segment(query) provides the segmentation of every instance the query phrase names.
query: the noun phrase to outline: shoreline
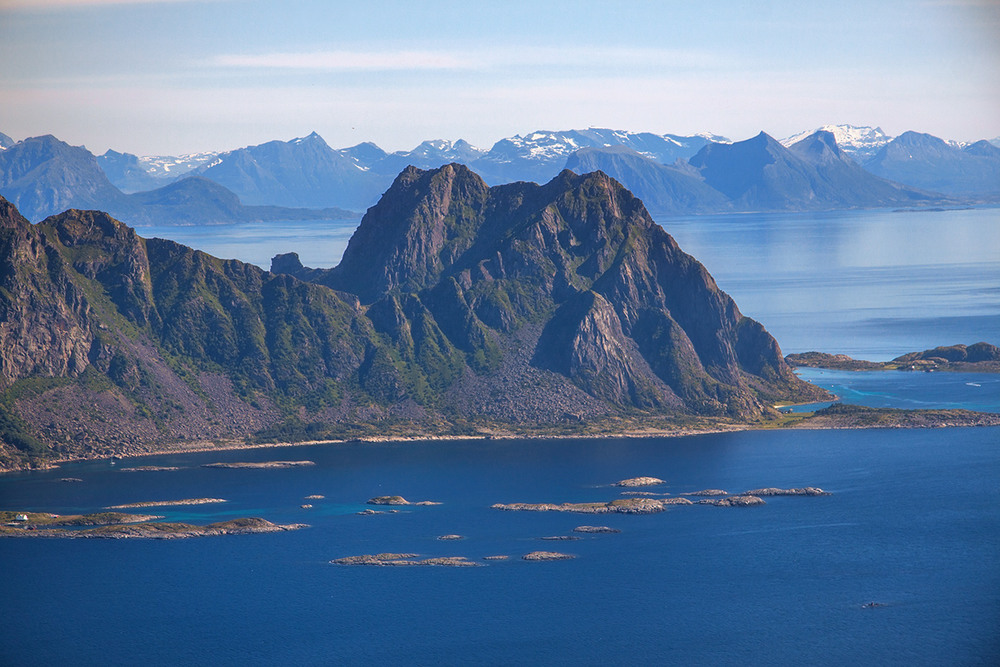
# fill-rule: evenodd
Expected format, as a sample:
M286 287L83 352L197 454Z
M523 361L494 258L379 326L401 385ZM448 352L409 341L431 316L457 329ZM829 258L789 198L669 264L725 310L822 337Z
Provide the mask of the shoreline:
M719 424L702 428L652 429L642 430L637 429L603 433L551 434L505 432L470 435L441 435L437 434L396 436L366 436L344 439L326 439L295 442L282 442L248 444L240 441L221 441L194 443L190 446L179 446L175 443L148 451L54 459L42 467L0 469L0 474L9 473L57 469L63 464L89 461L138 459L143 457L193 453L236 451L323 445L403 443L446 441L556 440L573 439L628 439L673 438L757 430L853 430L883 428L948 428L1000 426L1000 413L979 412L964 410L908 410L888 408L872 408L834 403L842 414L806 413L783 413L785 418L775 423Z

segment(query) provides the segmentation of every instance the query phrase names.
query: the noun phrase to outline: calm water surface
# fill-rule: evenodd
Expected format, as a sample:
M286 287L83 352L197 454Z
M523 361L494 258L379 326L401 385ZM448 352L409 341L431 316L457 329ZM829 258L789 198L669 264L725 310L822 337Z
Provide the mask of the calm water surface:
M181 455L68 465L59 470L0 476L0 507L66 513L91 512L116 503L212 496L227 499L225 504L156 509L169 519L203 523L247 515L312 525L299 532L185 540L0 540L6 582L0 597L0 665L103 664L436 664L999 664L1000 645L1000 428L908 430L747 432L672 439L461 442L335 445ZM1000 224L996 210L915 213L864 213L719 217L662 221L685 249L701 260L746 313L762 321L788 352L815 349L877 360L939 345L1000 340ZM712 487L735 492L763 486L820 486L833 493L824 497L778 497L757 508L680 507L649 517L500 512L489 508L495 502L603 501L619 497L613 481L640 475L660 476L672 494ZM910 373L846 373L804 370L802 375L854 402L895 407L963 407L998 412L998 376ZM295 223L291 226L139 229L143 236L167 236L224 257L235 257L267 267L273 254L297 249L308 266L335 266L354 224ZM510 555L479 568L347 568L328 564L332 558L387 551L466 556ZM378 516L358 516L369 497L390 494L444 503ZM210 461L309 459L317 466L282 470L202 469ZM563 542L540 541L583 524L613 526L623 532ZM529 564L519 556L540 549L569 552L575 560ZM121 472L133 465L179 465L173 472ZM436 537L455 532L466 539L444 543Z
M738 433L662 440L455 442L322 446L157 457L118 463L96 462L0 479L3 505L58 512L90 511L128 501L206 496L226 498L230 503L164 512L170 519L204 521L252 514L283 522L308 521L313 527L293 533L170 541L0 540L0 558L7 565L0 660L3 664L275 664L737 664L996 664L1000 621L1000 428L908 431ZM712 487L736 492L762 486L818 485L832 492L828 497L779 497L758 508L681 507L650 516L511 513L489 509L493 502L600 501L619 497L611 482L636 475L655 475L668 481L660 490L674 494ZM330 558L384 551L463 556L510 555L511 560L474 568L353 568L330 565ZM385 493L443 502L441 506L409 508L397 514L357 516L367 498ZM200 468L198 464L222 460L276 459L313 459L316 467L273 471ZM609 525L623 532L566 542L540 541L542 536L567 535L580 524ZM575 561L527 563L519 556L540 548L573 553ZM174 472L121 472L134 464L178 465ZM305 495L325 494L310 511L299 508ZM441 542L438 535L464 534L460 542ZM81 483L59 482L61 476L79 476Z
M954 344L985 341L1000 345L1000 209L910 212L853 212L719 216L662 220L663 227L675 237L682 248L703 262L722 289L734 297L742 312L762 322L787 353L816 350L878 361L889 360L907 352Z

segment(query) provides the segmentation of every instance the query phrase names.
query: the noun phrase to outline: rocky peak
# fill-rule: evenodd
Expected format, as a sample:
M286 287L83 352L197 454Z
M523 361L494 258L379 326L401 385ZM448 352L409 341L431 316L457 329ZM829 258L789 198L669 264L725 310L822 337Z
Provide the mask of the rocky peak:
M430 286L454 260L470 247L477 234L489 188L482 179L462 164L449 164L438 169L425 171L410 166L401 173L376 206L369 209L348 245L340 264L331 275L329 284L356 293L365 301L372 301L395 289L414 291Z

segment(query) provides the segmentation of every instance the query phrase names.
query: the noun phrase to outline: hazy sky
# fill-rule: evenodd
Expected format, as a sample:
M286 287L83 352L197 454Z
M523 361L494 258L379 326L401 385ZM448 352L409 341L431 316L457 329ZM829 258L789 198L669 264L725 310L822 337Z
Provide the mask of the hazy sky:
M778 138L826 124L880 125L891 136L910 129L964 141L1000 136L1000 0L672 1L425 0L345 2L325 0L0 0L0 130L16 139L49 133L99 154L108 148L141 154L166 154L227 149L318 132L336 149L371 140L388 150L410 149L426 138L465 139L488 149L499 138L533 131L595 127L682 134L711 131L739 141L763 130Z

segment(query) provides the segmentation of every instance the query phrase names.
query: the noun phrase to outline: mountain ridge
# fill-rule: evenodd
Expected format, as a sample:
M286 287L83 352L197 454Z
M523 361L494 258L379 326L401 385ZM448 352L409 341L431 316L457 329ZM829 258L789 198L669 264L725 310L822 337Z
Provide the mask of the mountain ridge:
M342 437L377 432L440 434L610 429L609 424L728 425L772 418L774 401L816 398L824 393L792 375L776 343L760 324L744 316L698 261L682 252L633 195L607 175L564 172L545 185L522 183L490 187L467 167L452 164L435 170L406 169L364 218L339 268L309 271L286 256L284 264L307 279L216 258L169 241L141 238L128 226L101 212L71 210L32 225L7 202L0 202L0 432L8 461L137 452L207 438L260 440Z

